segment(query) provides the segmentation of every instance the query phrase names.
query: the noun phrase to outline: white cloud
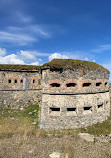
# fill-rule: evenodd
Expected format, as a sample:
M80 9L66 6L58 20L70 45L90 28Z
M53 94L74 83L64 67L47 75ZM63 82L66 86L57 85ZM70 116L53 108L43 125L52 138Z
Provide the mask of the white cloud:
M87 61L89 60L86 56L84 60Z
M19 50L21 51L16 54L5 55L7 54L7 53L5 48L0 48L0 64L14 64L25 65L23 64L28 65L39 65L39 61L40 62L43 60L39 58L38 60L37 57L32 53L36 51L27 51Z
M17 12L17 15L20 21L24 23L27 23L32 22L32 17L24 15L23 13Z
M49 61L56 58L61 59L68 59L68 56L59 54L60 53L54 53L49 56Z
M39 62L37 61L30 64L31 65L39 65Z
M107 50L111 50L111 44L107 44L105 45L101 45L97 47L99 48L91 50L92 51L98 53L99 53L103 52Z
M14 44L22 46L27 45L31 43L36 41L36 42L41 38L51 38L51 35L41 27L37 25L27 25L29 26L21 27L14 27L12 26L8 27L4 30L0 30L0 39L1 43L7 43Z
M26 51L20 50L20 54L21 58L23 58L25 60L31 61L35 61L36 59L36 57L31 53L34 53L30 51Z
M0 59L0 64L21 64L19 65L25 64L23 60L19 59L17 55L13 54L9 55L6 55L8 56L2 57Z
M36 39L26 34L22 33L13 33L2 31L0 31L0 41L2 42L6 42L14 44L15 43L19 45L27 45L29 43L36 41Z
M0 48L0 56L4 56L6 53L6 49L4 48Z

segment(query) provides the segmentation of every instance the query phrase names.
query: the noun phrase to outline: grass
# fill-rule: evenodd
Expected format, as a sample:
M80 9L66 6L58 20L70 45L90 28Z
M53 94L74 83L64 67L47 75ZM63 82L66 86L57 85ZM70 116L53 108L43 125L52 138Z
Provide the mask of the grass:
M40 72L41 66L27 65L14 65L4 64L0 64L0 69L4 70L8 70L6 69L11 70L20 70L18 71L25 70L39 70Z
M107 135L111 133L111 116L105 121L102 123L98 123L94 125L90 126L89 126L86 128L85 128L66 130L57 131L57 130L52 131L48 131L40 130L39 127L39 104L28 107L21 111L22 110L17 110L5 108L0 108L0 138L9 137L13 136L14 134L29 135L35 135L38 137L47 137L51 135L52 136L57 137L61 137L65 136L65 135L74 137L78 135L77 134L81 132L83 133L87 133L92 134L97 136L102 135Z
M69 69L73 70L78 69L85 71L90 70L94 70L107 71L105 72L109 73L109 70L108 70L102 66L93 62L79 60L67 59L54 59L50 61L51 62L46 63L41 67L44 68L50 67L48 68L53 69L62 70Z
M18 134L18 133L22 134L24 133L28 134L32 134L36 132L38 128L38 117L39 105L35 105L31 106L27 108L26 108L22 111L18 110L14 110L6 108L0 108L0 138L7 137L9 137L13 135L14 134Z
M101 135L107 135L111 133L111 115L108 119L101 123L98 123L94 125L90 126L89 126L86 128L82 128L77 131L84 133L87 133L98 136Z

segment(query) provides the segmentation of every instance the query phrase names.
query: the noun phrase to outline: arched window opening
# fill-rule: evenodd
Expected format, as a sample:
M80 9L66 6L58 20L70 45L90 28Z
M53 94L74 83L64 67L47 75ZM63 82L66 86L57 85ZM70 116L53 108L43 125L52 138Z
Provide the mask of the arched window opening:
M108 104L108 100L107 99L106 104Z
M75 87L76 85L76 83L67 83L66 86L69 87Z
M23 79L22 80L21 78L20 83L23 83Z
M33 79L33 83L35 83L35 79Z
M17 83L17 80L15 78L15 83Z
M89 87L91 84L92 83L83 83L83 87Z
M53 83L49 85L52 87L60 87L60 84L58 83Z
M10 80L9 78L8 83L11 83L11 79Z
M101 82L97 82L96 85L97 87L101 85L102 83Z
M107 86L107 84L109 83L105 82L105 86Z

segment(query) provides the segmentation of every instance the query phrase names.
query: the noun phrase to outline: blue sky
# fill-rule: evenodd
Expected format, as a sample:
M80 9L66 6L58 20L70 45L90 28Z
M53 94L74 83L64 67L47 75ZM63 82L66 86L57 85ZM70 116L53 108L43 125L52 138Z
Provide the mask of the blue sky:
M41 0L0 0L0 64L33 64L40 65L54 58L69 58L86 60L95 62L101 64L111 70L111 7L111 0L95 0L91 1L87 0Z

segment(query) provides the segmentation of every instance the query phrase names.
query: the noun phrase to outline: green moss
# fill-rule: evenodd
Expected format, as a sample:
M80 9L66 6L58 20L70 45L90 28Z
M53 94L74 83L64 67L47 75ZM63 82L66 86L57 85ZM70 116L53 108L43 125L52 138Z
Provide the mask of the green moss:
M28 70L28 71L32 70L30 71L35 70L39 70L40 71L41 70L41 66L27 65L14 65L4 64L0 64L0 70L19 70L17 71Z
M64 70L69 69L74 70L74 69L89 70L98 70L105 71L109 73L109 70L108 70L102 66L93 62L79 60L67 59L53 59L53 60L49 62L44 64L42 67L42 69L46 68L55 69L61 70L62 69Z

